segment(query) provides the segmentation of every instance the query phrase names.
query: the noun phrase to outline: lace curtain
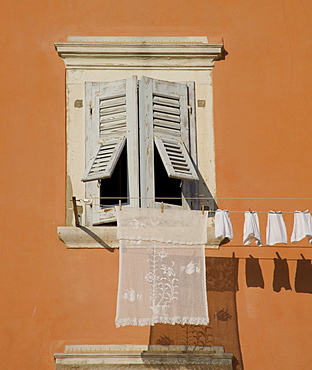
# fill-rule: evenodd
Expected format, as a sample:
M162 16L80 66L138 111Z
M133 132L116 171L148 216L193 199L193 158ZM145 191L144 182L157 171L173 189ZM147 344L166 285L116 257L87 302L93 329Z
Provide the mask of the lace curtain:
M159 209L135 208L125 208L121 211L117 208L118 235L120 246L119 282L117 303L116 326L135 325L153 325L157 323L206 325L209 321L206 292L204 248L206 241L207 215L197 211L165 210L162 214Z

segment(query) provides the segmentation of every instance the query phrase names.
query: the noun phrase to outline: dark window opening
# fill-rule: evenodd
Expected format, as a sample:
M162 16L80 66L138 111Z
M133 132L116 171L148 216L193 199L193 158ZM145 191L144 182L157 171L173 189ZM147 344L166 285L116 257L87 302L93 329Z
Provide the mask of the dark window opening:
M103 207L106 206L110 206L118 204L120 198L123 204L129 202L126 198L128 195L128 190L127 167L127 149L125 145L111 177L106 179L101 179L100 194L101 199L99 204Z
M157 202L162 202L182 206L181 191L181 179L169 178L162 161L157 149L154 145L154 155L155 177L155 196ZM179 198L177 199L166 199L168 198Z

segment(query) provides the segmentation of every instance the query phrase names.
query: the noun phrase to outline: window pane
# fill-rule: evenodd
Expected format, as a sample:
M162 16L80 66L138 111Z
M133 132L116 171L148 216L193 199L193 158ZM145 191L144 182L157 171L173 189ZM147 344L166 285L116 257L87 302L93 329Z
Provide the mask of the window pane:
M110 206L118 204L120 198L123 203L127 203L128 199L121 199L123 197L128 197L127 176L127 151L126 144L122 152L115 168L111 177L107 179L101 179L100 194L101 199L100 204L102 206ZM110 199L102 199L107 197Z
M181 179L169 178L162 161L158 152L157 148L155 146L154 151L154 155L155 177L155 196L157 202L162 202L182 206L181 193ZM180 198L178 199L165 199L167 198Z

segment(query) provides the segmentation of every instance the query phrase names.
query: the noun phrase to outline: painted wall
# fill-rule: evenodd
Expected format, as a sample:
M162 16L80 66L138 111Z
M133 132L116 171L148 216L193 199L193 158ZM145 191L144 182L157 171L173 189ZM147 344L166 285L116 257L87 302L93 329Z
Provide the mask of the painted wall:
M68 35L104 36L200 36L223 37L228 54L224 61L217 62L214 71L214 101L217 185L219 198L311 198L310 186L312 175L310 170L312 105L309 100L312 92L311 52L312 34L311 24L312 4L309 0L272 1L182 0L90 1L5 1L1 2L0 36L2 49L1 62L1 191L2 209L0 221L1 244L0 275L1 282L0 329L0 361L2 370L14 370L21 367L26 370L54 369L53 352L63 352L65 344L100 344L121 343L144 344L148 342L149 328L114 328L114 321L118 263L118 254L99 250L68 250L56 235L56 227L65 224L65 69L53 46L54 42L66 41ZM311 294L297 293L293 285L297 258L312 258L312 250L305 241L295 245L256 248L241 246L243 214L234 211L231 215L236 236L233 242L206 254L212 256L231 256L233 251L240 259L238 302L239 329L245 369L309 369L312 357L309 347L312 327ZM284 211L311 208L311 200L220 200L219 207L235 211L280 209ZM292 290L277 292L272 290L273 260L276 251L288 260ZM251 255L259 258L265 283L264 289L246 287L243 259ZM289 236L292 228L292 214L284 213ZM266 215L261 212L260 220L264 237Z

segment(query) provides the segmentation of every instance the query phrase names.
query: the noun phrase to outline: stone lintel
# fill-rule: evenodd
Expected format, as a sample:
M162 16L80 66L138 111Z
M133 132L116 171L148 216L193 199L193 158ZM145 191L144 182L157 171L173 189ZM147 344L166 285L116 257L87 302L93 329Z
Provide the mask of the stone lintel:
M79 68L90 69L166 69L170 68L177 69L189 69L194 70L211 69L214 65L214 61L221 59L223 56L223 43L208 43L207 37L93 37L68 37L69 42L55 43L55 47L60 57L64 59L65 65L67 69L75 69Z

